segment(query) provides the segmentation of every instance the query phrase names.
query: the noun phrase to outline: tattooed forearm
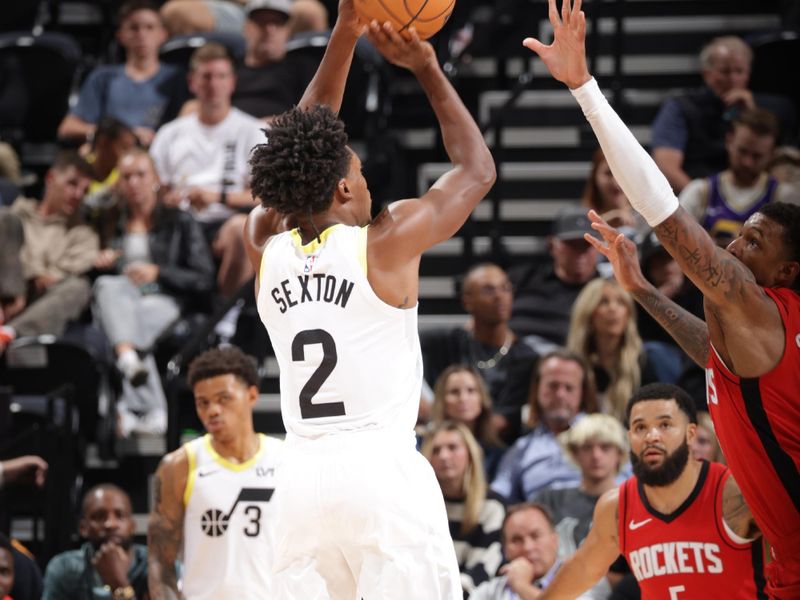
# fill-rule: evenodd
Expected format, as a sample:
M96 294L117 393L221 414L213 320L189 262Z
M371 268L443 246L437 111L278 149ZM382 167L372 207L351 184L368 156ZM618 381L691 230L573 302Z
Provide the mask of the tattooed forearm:
M738 486L730 477L725 486L723 493L723 517L728 526L739 536L748 539L753 539L759 536L760 532L754 520L751 512L749 508L746 504Z
M168 493L164 495L163 480L167 475L160 470L154 479L154 508L150 516L148 526L148 584L151 600L176 600L184 597L179 593L176 563L183 533L183 507Z
M740 299L743 287L755 283L752 272L731 254L716 245L706 232L682 207L665 221L655 228L655 232L668 252L675 258L685 273L701 290L705 296L715 303L736 301Z
M154 513L151 517L148 529L148 578L151 600L170 600L177 599L182 597L178 590L177 573L175 567L175 562L180 541L180 528L162 516Z
M709 343L709 337L708 328L705 322L687 311L653 287L649 287L643 290L634 292L633 295L636 300L671 336L681 347L692 360L704 369L708 361Z

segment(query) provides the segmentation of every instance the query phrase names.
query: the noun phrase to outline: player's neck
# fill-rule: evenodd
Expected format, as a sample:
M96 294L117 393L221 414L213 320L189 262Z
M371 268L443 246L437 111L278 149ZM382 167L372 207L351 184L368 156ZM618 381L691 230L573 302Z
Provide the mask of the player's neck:
M673 483L666 486L655 486L643 485L649 503L654 509L663 514L669 515L680 507L694 490L702 467L702 463L693 459L689 458L686 466L681 474Z
M239 464L247 461L254 457L260 448L260 438L251 428L248 432L222 439L212 437L210 443L219 456L231 462Z

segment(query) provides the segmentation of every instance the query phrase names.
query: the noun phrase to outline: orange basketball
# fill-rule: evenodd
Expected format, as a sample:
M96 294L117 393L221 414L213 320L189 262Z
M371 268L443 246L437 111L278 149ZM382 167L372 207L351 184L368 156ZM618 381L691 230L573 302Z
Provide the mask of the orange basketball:
M439 31L444 25L453 11L455 0L355 0L355 9L362 19L368 22L374 19L381 23L388 21L401 33L413 25L421 39L427 39Z

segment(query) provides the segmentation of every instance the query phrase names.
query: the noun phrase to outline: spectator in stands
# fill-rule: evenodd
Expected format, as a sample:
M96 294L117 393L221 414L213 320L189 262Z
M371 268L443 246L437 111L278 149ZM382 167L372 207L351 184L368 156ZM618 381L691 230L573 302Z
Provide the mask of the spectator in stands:
M293 0L290 10L290 37L303 33L312 32L328 32L330 27L328 11L325 6L318 0Z
M800 149L790 146L782 146L776 149L768 167L769 174L781 183L790 184L800 189Z
M682 191L679 199L682 205L710 234L723 249L737 236L744 222L764 205L773 200L800 203L800 190L780 183L767 172L768 165L772 157L779 135L777 119L767 110L755 108L742 111L733 119L731 131L726 135L725 144L728 160L728 169L705 178L692 180Z
M163 200L171 206L186 208L200 221L215 257L219 259L218 287L224 298L230 297L254 275L244 250L242 232L247 212L254 204L249 185L250 171L248 161L251 149L264 140L261 122L230 105L235 82L232 60L224 46L211 42L193 52L190 64L189 87L198 100L198 111L167 123L156 136L150 149L161 183L167 189Z
M633 239L637 239L649 228L641 216L633 210L627 198L615 179L603 154L602 149L598 148L593 155L590 173L585 186L581 202L584 207L594 210L610 223L615 223L615 227L627 236Z
M601 495L621 482L620 475L627 459L626 431L618 420L610 415L593 414L587 416L573 427L560 435L559 439L569 458L580 468L581 480L577 487L558 489L545 489L537 495L534 501L550 509L559 538L559 558L565 559L572 555L585 538L590 528L596 503ZM604 578L591 590L591 595L597 598L606 598L610 592L609 582Z
M10 208L0 210L0 250L0 303L0 353L15 337L48 334L57 336L62 334L68 322L79 317L89 303L90 289L86 274L92 267L98 251L98 236L84 223L80 207L91 178L91 167L75 153L61 153L45 175L45 187L42 201L19 197Z
M770 109L781 117L783 131L792 136L795 130L795 111L790 101L782 97L752 93L748 88L752 55L750 47L740 38L733 36L722 36L714 39L701 50L700 57L704 85L701 89L667 100L660 109L653 123L651 146L654 160L669 181L676 193L680 193L693 178L704 177L721 171L726 167L725 136L732 118L742 110L758 107Z
M500 575L480 585L470 597L470 600L506 600L510 598L528 599L537 597L550 583L561 565L558 555L559 537L548 509L541 505L532 503L514 505L508 509L502 528L503 549L507 562L500 570ZM580 600L591 597L581 595Z
M10 594L7 587L4 592L0 590L0 598L5 598L4 593L9 595L15 600L40 600L42 593L42 576L38 566L29 551L16 540L10 540L8 548L13 558L13 583ZM5 460L0 463L0 488L4 488L9 485L22 485L31 483L40 488L44 488L48 465L40 456L27 455ZM0 561L0 579L6 570L5 566ZM7 542L6 538L0 533L0 540ZM0 543L0 547L5 547L4 543Z
M423 356L425 381L432 386L444 369L453 364L466 364L475 367L484 379L489 389L489 394L497 407L502 407L500 418L495 425L498 429L518 431L518 421L514 421L514 415L525 402L529 385L531 369L537 357L537 353L527 341L518 337L509 325L513 300L513 289L506 273L498 266L488 263L473 266L464 277L461 297L462 305L471 318L466 327L434 330L423 332L420 337Z
M99 226L105 243L96 263L98 270L106 274L96 278L93 291L94 315L114 348L118 367L124 376L122 399L117 404L120 434L125 438L130 432L160 434L166 429L166 402L152 353L154 343L160 334L180 316L183 308L191 303L193 297L209 293L213 286L213 263L200 227L189 214L158 202L158 180L152 160L145 150L135 147L122 156L118 167L120 175L117 186L120 198L119 212L108 213Z
M422 451L431 464L442 490L461 575L462 587L466 597L475 587L493 576L502 562L500 532L505 512L505 508L501 498L487 489L486 481L482 466L483 459L482 452L477 442L465 425L453 421L445 420L436 425L426 438Z
M704 460L726 464L726 460L721 450L715 431L714 425L708 412L702 411L698 411L697 416L698 420L696 434L690 445L691 456L696 460Z
M628 399L640 386L658 380L649 360L636 326L635 308L632 297L614 280L598 278L587 284L578 296L573 307L567 344L568 349L584 357L592 367L598 394L598 404L602 411L623 420Z
M105 192L110 192L110 188L116 183L118 176L117 165L121 156L138 142L133 130L121 121L113 117L103 117L98 124L93 137L91 152L85 158L92 167L93 175L86 200L87 206L93 206L99 196Z
M14 564L13 549L10 540L4 534L0 533L0 599L5 600L14 600L9 594L14 584Z
M237 81L232 100L233 106L259 119L267 119L287 110L299 102L319 63L319 56L302 53L287 57L287 44L291 31L290 12L297 10L291 0L251 0L245 8L246 18L243 30L245 41L245 55L243 63L236 70Z
M531 428L530 432L516 441L503 457L497 475L491 485L492 489L505 498L508 503L515 503L532 499L539 491L548 487L573 487L579 484L580 473L564 454L556 436L580 421L586 413L596 413L596 395L593 377L590 367L582 356L560 348L541 357L534 371L530 389L528 423Z
M241 31L242 24L244 20L243 7L246 0L168 0L161 8L161 15L170 36L207 32L237 33Z
M469 429L479 444L484 456L484 472L489 481L493 478L500 460L505 451L505 446L499 437L496 428L497 424L493 418L492 400L485 382L478 371L473 366L457 364L449 367L439 376L434 387L434 397L431 426L435 428L443 421L448 420L463 424Z
M12 146L4 142L0 142L0 207L5 206L10 206L20 194L20 187L22 184L21 167L19 158L16 152Z
M547 241L552 260L540 265L529 265L509 272L515 295L511 319L509 323L511 329L521 336L537 336L526 340L531 343L538 339L541 343L540 355L556 345L563 345L566 341L572 304L580 291L586 283L597 276L598 253L583 237L586 233L597 235L591 228L585 209L573 208L564 211L554 220L552 234Z
M156 4L150 0L128 0L119 8L117 39L126 52L125 64L99 66L91 72L82 86L77 102L63 120L58 129L59 137L85 142L91 142L97 125L104 116L112 116L132 128L141 144L149 146L159 126L175 116L185 98L185 81L179 68L159 62L159 48L166 39L166 33Z
M135 529L130 498L127 493L115 485L106 483L91 488L84 497L82 505L82 514L79 524L79 535L87 541L78 549L64 552L52 558L45 571L43 600L93 600L97 598L108 598L123 600L147 598L147 547L133 542Z

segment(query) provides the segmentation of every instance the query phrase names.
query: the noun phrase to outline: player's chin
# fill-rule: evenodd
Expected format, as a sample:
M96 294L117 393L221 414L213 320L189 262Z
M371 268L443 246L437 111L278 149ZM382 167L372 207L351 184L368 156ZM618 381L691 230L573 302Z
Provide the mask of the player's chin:
M219 420L211 420L204 423L205 428L208 433L218 433L224 430L225 425L223 421Z

